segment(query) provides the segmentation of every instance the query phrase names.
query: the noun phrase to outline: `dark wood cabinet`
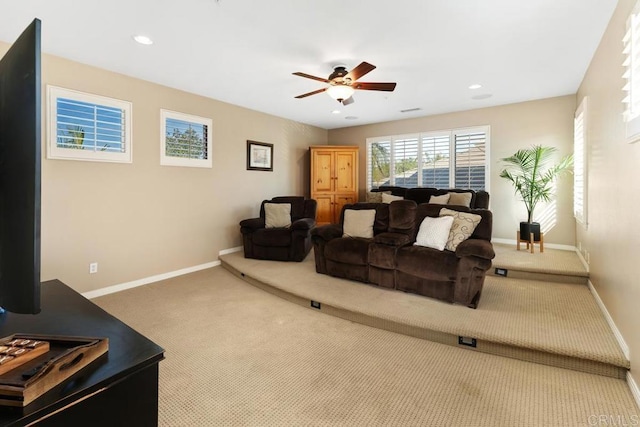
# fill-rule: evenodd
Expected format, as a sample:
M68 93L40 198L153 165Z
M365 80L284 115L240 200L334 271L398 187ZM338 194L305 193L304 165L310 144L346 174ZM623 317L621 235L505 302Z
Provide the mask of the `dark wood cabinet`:
M158 422L158 381L159 363L164 357L164 350L154 343L59 281L42 282L42 312L36 315L27 315L8 313L0 314L0 337L18 333L77 336L104 337L109 338L109 350L105 355L63 383L54 388L24 408L0 407L0 426L21 426L29 424L40 426L114 426L119 425L156 426Z

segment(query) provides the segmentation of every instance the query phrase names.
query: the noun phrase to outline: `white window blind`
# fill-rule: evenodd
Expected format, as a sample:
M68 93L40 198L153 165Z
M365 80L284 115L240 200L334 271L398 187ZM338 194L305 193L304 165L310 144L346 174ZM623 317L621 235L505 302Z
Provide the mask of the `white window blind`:
M451 140L449 132L444 134L422 135L422 186L426 187L445 188L450 188L450 150Z
M212 167L211 154L211 131L212 123L211 119L165 110L161 110L161 165L199 167Z
M587 99L583 99L575 113L574 124L574 182L574 215L577 221L585 226L587 225L586 208L586 158L586 121Z
M394 185L406 187L418 187L418 137L404 137L402 138L394 139L393 143Z
M476 190L487 190L489 131L489 125L473 128L430 132L413 135L403 135L371 138L367 139L367 177L368 189L373 189L381 186L394 185L406 187L469 188Z
M132 104L128 102L52 86L48 86L47 90L48 102L48 158L62 159L117 162L132 162L131 119Z
M477 190L485 189L486 149L486 133L481 131L455 133L455 188L467 188Z
M640 139L640 15L638 12L638 4L636 4L634 11L628 19L627 24L627 31L623 40L623 49L624 61L623 65L625 69L623 77L627 80L624 87L625 95L623 101L625 105L624 117L626 122L626 135L629 142L634 142Z

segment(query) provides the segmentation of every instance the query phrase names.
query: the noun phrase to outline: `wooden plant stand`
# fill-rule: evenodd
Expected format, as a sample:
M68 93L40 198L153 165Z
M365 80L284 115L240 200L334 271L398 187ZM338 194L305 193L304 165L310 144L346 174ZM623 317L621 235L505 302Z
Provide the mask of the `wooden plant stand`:
M517 249L519 252L521 242L526 243L526 248L532 253L534 253L534 244L539 243L540 253L544 253L544 234L542 231L540 234L540 239L538 243L534 241L534 234L530 233L529 239L522 239L520 231L518 229L517 234Z

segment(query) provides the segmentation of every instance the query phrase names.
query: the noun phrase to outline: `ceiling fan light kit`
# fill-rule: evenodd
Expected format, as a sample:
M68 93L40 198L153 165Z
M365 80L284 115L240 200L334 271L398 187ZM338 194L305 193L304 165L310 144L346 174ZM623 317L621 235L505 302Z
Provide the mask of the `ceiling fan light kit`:
M352 87L343 84L331 85L327 90L328 95L337 101L342 102L347 99L351 97L355 91Z
M358 79L376 68L375 66L366 62L362 62L352 70L347 73L346 66L334 66L334 70L327 79L322 78L299 72L292 73L295 75L327 83L327 87L294 97L298 99L319 93L326 92L334 99L346 106L354 102L352 95L357 90L394 91L396 83L381 83L357 82Z

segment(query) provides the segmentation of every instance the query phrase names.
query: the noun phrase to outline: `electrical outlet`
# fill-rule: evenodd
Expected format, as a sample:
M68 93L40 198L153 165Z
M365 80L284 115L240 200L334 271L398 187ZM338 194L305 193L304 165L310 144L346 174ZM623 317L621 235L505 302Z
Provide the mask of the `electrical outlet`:
M89 268L89 273L92 274L97 273L98 271L98 263L96 262L92 263L90 263Z

